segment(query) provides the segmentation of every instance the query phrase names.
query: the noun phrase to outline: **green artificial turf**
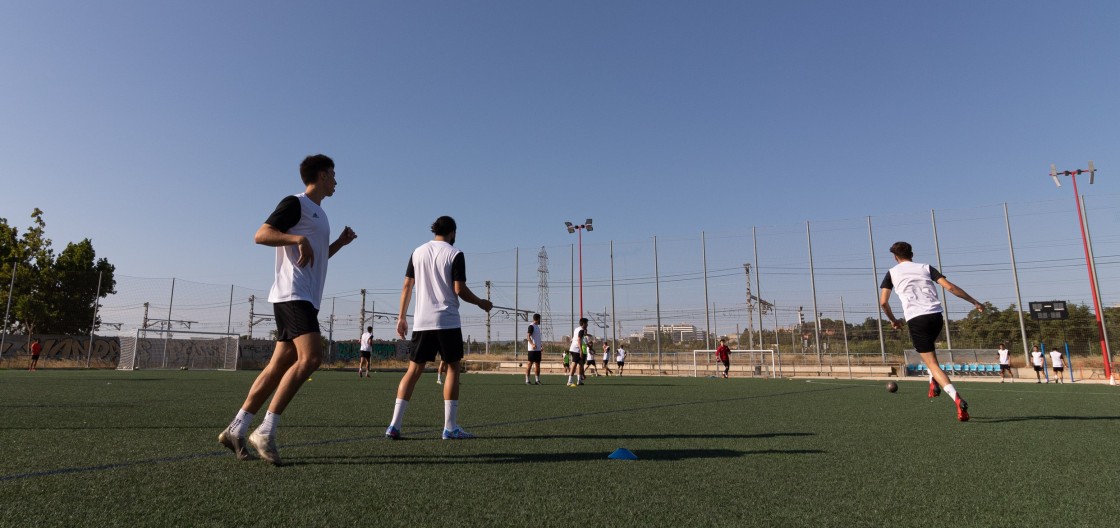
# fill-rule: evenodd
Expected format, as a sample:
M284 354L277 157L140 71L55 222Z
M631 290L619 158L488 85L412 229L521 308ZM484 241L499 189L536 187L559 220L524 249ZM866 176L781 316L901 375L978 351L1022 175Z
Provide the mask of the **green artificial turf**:
M996 384L961 381L956 384L971 403L972 422L957 423L953 404L946 396L927 402L924 382L902 382L898 393L888 394L882 382L623 377L591 377L583 388L567 388L562 377L546 377L544 386L525 386L520 375L466 374L463 379L459 422L479 438L466 441L440 441L443 418L441 389L430 374L421 379L405 419L402 440L393 443L382 436L391 414L399 373L382 373L364 381L351 372L319 372L302 389L278 426L283 467L237 461L215 439L232 418L254 378L255 372L137 371L0 371L0 498L0 526L436 526L441 525L580 526L1111 526L1120 512L1115 496L1120 479L1115 450L1120 421L1120 389L1101 385ZM638 455L638 461L609 460L607 456L620 446Z

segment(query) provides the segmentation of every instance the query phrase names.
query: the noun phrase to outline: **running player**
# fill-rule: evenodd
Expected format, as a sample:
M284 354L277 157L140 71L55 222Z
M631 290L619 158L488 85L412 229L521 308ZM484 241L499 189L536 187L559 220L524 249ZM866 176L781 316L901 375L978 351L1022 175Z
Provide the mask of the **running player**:
M578 326L574 329L569 350L569 355L571 358L571 366L568 375L567 386L572 387L583 385L584 375L584 348L587 335L587 327L589 322L587 318L581 318ZM575 382L573 382L573 375L577 376Z
M592 336L588 335L584 345L584 355L586 363L585 371L592 368L595 368L595 376L599 376L598 368L597 368Z
M1013 384L1014 378L1011 368L1010 359L1010 351L1006 348L1005 343L1000 343L997 351L1000 370L1001 383L1005 382L1003 381L1005 372Z
M541 314L533 314L533 323L529 325L526 338L527 344L527 361L525 375L525 384L529 386L531 371L535 364L535 381L531 384L540 385L540 364L542 359L543 343L542 333L540 328L541 318Z
M470 439L473 435L463 430L457 423L461 361L463 357L463 342L459 309L460 299L488 311L492 308L492 303L475 295L466 284L465 255L454 247L457 228L453 218L441 215L431 226L434 239L417 248L412 254L407 267L401 294L397 326L398 337L404 339L409 330L406 315L415 285L417 302L415 311L410 363L399 384L391 423L384 435L393 440L400 438L403 417L411 399L414 388L423 373L426 363L435 360L437 353L448 366L446 382L443 386L445 409L445 421L442 434L444 440Z
M1064 365L1062 356L1062 352L1058 348L1054 348L1049 353L1052 363L1052 371L1053 371L1056 383L1064 383L1063 379Z
M897 264L888 271L881 285L880 305L894 328L898 329L907 324L914 345L931 374L929 397L938 397L942 389L953 399L957 407L959 421L969 421L968 406L939 365L935 350L935 342L944 325L941 303L934 284L939 284L950 292L972 304L976 310L983 312L983 305L960 288L949 281L935 268L927 264L920 264L912 261L913 253L911 245L906 242L897 242L889 248ZM902 305L905 321L896 319L889 303L891 291L896 288Z
M360 361L358 369L359 378L364 377L369 378L369 368L372 352L372 340L373 336L372 331L372 326L368 326L365 333L363 333L360 339Z
M275 247L275 276L268 300L274 304L277 343L269 363L257 377L240 409L228 427L220 433L218 440L243 461L249 458L245 435L254 416L271 394L270 406L262 424L248 437L248 442L263 459L275 465L281 465L275 438L280 416L302 385L320 365L322 353L321 333L317 317L325 283L329 258L358 236L347 225L333 243L329 242L330 226L321 202L335 193L337 183L333 160L321 154L305 158L300 166L301 178L306 187L303 193L284 198L257 232L254 239L257 244Z

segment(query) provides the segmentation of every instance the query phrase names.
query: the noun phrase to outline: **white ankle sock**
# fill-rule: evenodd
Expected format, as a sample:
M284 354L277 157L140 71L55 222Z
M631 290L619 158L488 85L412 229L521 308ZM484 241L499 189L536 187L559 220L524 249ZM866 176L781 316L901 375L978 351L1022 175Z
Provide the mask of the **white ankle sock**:
M444 430L453 431L457 428L457 422L458 400L445 400L445 421Z
M257 428L256 433L271 437L275 437L275 428L277 427L280 420L280 415L272 412L268 411L261 425Z
M253 419L254 415L242 409L238 412L233 420L230 424L227 429L230 433L236 436L245 436Z
M403 416L408 407L409 401L397 398L395 402L392 421L390 426L399 430L401 427L403 420Z
M951 398L955 400L957 396L957 391L951 383L942 388L949 396Z

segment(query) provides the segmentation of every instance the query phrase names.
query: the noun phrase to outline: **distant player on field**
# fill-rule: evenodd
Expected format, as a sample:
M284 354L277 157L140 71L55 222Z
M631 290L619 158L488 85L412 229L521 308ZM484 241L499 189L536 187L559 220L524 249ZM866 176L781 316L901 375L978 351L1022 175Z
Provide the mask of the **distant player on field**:
M31 359L30 360L29 371L37 371L37 363L39 359L42 350L42 346L39 338L35 337L30 346Z
M1006 348L1005 343L1000 343L997 351L1000 370L1001 383L1004 383L1004 374L1006 373L1011 380L1012 384L1014 381L1014 377L1012 373L1010 361L1010 351Z
M622 344L617 345L616 359L616 363L618 368L618 376L622 377L625 364L625 361L627 353Z
M359 377L369 378L369 369L372 352L372 347L373 331L372 326L368 326L360 339L360 361L358 369Z
M585 359L586 363L585 368L585 372L589 369L595 369L595 376L600 376L596 362L596 356L592 337L588 334L584 347Z
M983 305L948 280L935 268L927 264L914 263L912 247L908 242L897 242L889 248L897 264L888 271L881 285L880 305L894 328L898 329L907 324L914 345L931 374L929 397L938 397L943 388L954 401L958 410L958 420L964 422L969 420L968 406L939 365L935 350L935 342L944 325L941 303L934 285L939 284L955 295L971 303L977 311L983 312ZM891 290L896 290L903 307L905 322L895 318L889 303Z
M1063 378L1064 366L1061 349L1054 348L1049 353L1052 363L1052 368L1056 383L1064 383Z
M531 384L540 385L540 364L542 359L543 345L543 339L540 325L541 323L541 314L533 314L533 321L528 327L526 339L527 349L527 361L525 375L525 384L529 386L531 371L535 365L535 381Z
M578 326L574 329L569 349L569 355L571 358L571 366L568 375L567 385L570 387L575 387L583 384L584 376L584 350L587 334L588 318L581 318ZM573 375L577 375L575 383L573 381Z
M1033 368L1036 374L1036 383L1041 384L1044 370L1044 354L1040 351L1039 347L1036 345L1032 347L1031 358ZM1047 384L1049 381L1047 378Z
M725 339L720 339L720 344L716 351L717 358L724 366L724 371L722 375L723 378L728 378L730 363L730 349L727 347Z
M391 423L384 435L394 440L399 438L404 414L410 402L415 386L423 373L426 363L435 360L437 353L448 366L446 382L443 386L445 409L445 420L442 437L445 441L474 438L457 424L457 417L463 341L459 311L460 299L488 311L492 308L492 303L475 295L467 286L465 258L463 253L454 247L457 228L455 220L448 216L441 216L431 226L434 239L415 249L408 263L401 293L397 327L398 336L404 339L409 330L406 315L415 285L417 302L415 311L410 363L399 384Z
M605 373L608 377L612 375L612 371L609 366L611 359L611 348L609 342L605 341L603 343L603 366L605 370Z
M248 437L248 441L264 460L279 466L280 460L275 441L277 427L281 414L304 383L320 365L322 354L321 334L317 317L325 283L328 259L358 236L347 225L333 243L329 242L330 228L326 213L321 206L322 200L334 194L337 185L333 160L320 154L305 158L300 166L301 179L306 186L305 192L284 198L256 233L254 239L257 244L275 247L275 277L268 299L274 306L277 342L269 363L257 377L239 411L228 427L218 437L219 442L231 449L241 461L249 458L245 435L254 415L271 395L270 406L262 424Z

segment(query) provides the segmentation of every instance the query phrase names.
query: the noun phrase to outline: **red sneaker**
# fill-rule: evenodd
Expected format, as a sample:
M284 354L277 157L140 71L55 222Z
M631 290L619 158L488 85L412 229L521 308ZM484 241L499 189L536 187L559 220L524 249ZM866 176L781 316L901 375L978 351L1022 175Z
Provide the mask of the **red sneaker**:
M968 411L968 405L966 401L961 398L958 393L958 395L955 399L956 404L958 413L958 420L961 422L965 422L969 421L970 417Z
M934 398L939 397L942 391L941 388L936 381L931 380L928 395L929 398Z

